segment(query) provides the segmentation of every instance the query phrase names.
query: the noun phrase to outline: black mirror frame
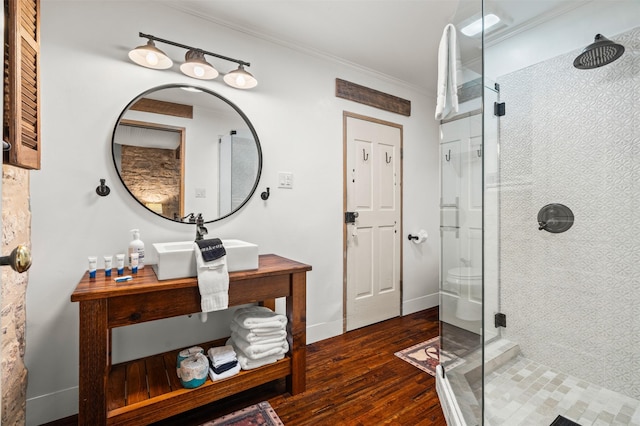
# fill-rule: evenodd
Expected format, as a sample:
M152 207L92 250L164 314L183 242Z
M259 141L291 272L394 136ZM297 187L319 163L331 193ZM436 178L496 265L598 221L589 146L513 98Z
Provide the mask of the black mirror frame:
M113 164L120 181L132 198L148 211L157 216L175 223L182 223L193 226L193 224L172 219L162 215L150 209L135 196L129 189L123 180L117 165L114 149L116 131L124 115L128 112L130 107L141 98L151 93L161 90L173 88L190 88L205 92L216 97L226 103L240 115L249 128L256 144L258 156L258 168L255 182L251 190L243 202L237 207L226 215L210 220L205 219L205 223L213 223L224 219L240 211L248 202L254 194L258 186L261 177L263 158L261 146L257 133L252 123L240 108L228 99L217 93L203 87L186 84L167 84L151 88L141 93L129 102L117 118L112 134L111 143L111 149Z

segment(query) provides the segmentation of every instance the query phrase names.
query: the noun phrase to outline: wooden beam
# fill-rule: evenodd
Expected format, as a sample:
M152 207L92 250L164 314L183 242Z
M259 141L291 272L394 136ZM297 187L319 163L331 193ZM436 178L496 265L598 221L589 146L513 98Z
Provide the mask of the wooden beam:
M382 92L344 80L336 78L336 97L338 97L367 105L387 111L407 116L411 116L411 101Z
M192 119L193 117L193 106L189 105L163 101L146 98L142 98L132 105L129 109L140 111L161 114Z

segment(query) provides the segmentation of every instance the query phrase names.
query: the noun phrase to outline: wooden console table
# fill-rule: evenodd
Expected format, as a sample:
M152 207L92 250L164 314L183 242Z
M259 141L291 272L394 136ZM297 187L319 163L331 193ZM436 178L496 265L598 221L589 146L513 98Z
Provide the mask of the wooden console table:
M270 254L260 256L258 270L230 273L229 306L259 302L273 308L275 298L285 297L290 351L282 360L253 370L243 371L230 378L214 382L208 379L204 385L194 389L183 389L175 373L177 350L115 365L111 365L111 328L200 312L200 297L196 278L190 278L159 281L150 266L145 267L129 282L115 283L112 277L104 277L104 271L98 271L98 277L91 280L86 272L71 296L71 302L79 302L79 425L142 425L157 421L209 403L279 378L286 377L288 392L294 395L305 391L306 376L306 272L312 270L311 266ZM215 345L223 345L226 339L201 344L206 349Z

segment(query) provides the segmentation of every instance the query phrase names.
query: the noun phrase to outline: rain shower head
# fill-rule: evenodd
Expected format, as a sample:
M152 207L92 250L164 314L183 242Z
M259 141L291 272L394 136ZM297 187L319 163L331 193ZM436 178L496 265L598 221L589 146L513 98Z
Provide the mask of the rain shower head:
M612 41L600 34L597 34L593 43L586 47L578 57L573 62L574 67L581 69L591 69L600 67L608 64L616 60L625 52L625 47Z

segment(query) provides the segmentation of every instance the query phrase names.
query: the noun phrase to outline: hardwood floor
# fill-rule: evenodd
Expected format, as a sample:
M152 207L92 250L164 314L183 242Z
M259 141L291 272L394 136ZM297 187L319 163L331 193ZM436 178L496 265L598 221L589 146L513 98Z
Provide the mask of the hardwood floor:
M439 332L438 311L436 307L428 310L382 322L335 337L307 345L307 391L297 396L283 394L285 385L283 380L270 383L160 422L153 424L157 426L195 426L207 421L264 400L268 400L285 425L361 425L365 426L386 424L407 426L422 425L446 425L435 389L435 378L395 356L395 352L437 336ZM76 424L73 417L48 424L58 426Z

